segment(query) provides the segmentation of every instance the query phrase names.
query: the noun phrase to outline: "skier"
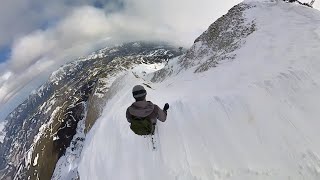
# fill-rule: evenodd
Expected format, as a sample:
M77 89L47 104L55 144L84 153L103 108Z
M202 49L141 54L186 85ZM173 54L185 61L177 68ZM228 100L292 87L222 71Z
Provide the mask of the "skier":
M135 87L134 85L132 92L134 97L136 101L132 105L128 107L126 113L126 117L129 123L130 123L130 127L133 132L138 135L152 135L154 134L155 126L157 122L157 119L165 123L167 115L167 110L169 109L169 105L170 104L166 103L163 110L161 109L150 101L146 101L146 97L147 93L144 87L140 85L136 85Z

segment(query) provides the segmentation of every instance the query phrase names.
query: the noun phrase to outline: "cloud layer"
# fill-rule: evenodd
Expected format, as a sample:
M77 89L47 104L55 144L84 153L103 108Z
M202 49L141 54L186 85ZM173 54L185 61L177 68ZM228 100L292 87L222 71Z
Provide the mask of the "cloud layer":
M11 55L4 63L0 64L0 110L13 96L27 96L28 92L19 91L28 83L41 75L49 74L59 66L77 57L85 55L97 48L110 44L138 40L155 40L170 41L180 45L189 46L193 43L194 39L202 33L213 22L234 5L242 1L240 0L164 0L62 0L48 1L26 0L4 0L0 7L0 47L11 45ZM316 0L315 7L320 6L320 2Z
M10 43L12 48L10 58L4 63L0 64L0 107L5 103L30 81L43 72L50 72L58 66L79 56L84 55L101 46L112 43L119 43L127 41L150 39L177 42L182 45L188 46L192 44L193 40L207 28L212 22L241 0L227 0L223 2L216 0L178 0L174 1L170 0L150 0L94 1L69 1L59 0L51 2L41 2L33 0L7 0L2 5L0 9L0 25L5 28L0 30L0 46Z

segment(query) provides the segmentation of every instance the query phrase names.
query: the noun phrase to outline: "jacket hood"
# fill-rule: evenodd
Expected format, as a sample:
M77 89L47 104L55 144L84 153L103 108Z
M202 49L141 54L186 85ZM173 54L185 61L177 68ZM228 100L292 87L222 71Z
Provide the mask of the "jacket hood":
M134 102L128 109L130 114L137 117L146 117L152 113L154 109L154 104L152 102L148 101L136 101L138 102Z

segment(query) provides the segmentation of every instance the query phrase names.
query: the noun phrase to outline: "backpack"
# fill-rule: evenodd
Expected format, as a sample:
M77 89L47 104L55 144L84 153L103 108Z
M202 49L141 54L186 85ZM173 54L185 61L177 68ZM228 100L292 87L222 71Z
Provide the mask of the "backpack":
M154 126L148 117L139 118L141 117L134 117L133 115L131 122L130 128L135 134L140 135L152 135L154 134L155 124Z

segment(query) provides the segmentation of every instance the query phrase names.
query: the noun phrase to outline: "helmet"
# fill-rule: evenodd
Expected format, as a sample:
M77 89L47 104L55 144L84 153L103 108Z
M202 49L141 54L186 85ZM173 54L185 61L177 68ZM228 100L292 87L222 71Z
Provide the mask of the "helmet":
M145 97L147 93L144 87L140 85L135 85L137 86L134 86L132 90L133 96L135 99L143 97Z

